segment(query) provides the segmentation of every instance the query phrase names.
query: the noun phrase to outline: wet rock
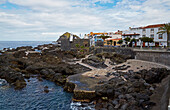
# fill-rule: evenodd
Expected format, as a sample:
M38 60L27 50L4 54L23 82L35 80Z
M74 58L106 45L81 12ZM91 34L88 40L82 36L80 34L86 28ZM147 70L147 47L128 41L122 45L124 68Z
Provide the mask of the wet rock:
M45 86L44 88L44 92L47 93L49 92L48 87L49 86Z
M70 82L66 82L66 84L64 86L64 90L68 92L73 92L75 88L75 84L74 84Z
M23 75L19 72L17 72L13 70L9 67L2 67L4 68L0 68L0 78L7 80L6 81L12 85L14 85L15 89L21 89L25 87L26 86L26 82Z
M25 87L26 85L26 84L25 80L21 81L22 80L16 80L18 81L14 82L15 89L21 89Z

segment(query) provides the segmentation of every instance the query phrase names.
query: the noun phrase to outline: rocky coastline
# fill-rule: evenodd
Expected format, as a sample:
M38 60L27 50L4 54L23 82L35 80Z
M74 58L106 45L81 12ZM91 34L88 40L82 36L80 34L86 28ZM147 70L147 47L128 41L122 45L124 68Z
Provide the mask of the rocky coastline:
M126 65L118 66L117 65L128 61L133 56L126 55L122 55L115 52L109 53L105 53L91 54L88 50L83 53L77 50L73 51L62 51L60 48L53 44L46 44L44 45L40 45L36 47L27 46L23 47L19 47L15 49L5 49L1 51L0 60L0 79L5 79L9 84L14 86L14 88L18 90L23 88L27 86L26 79L29 79L31 77L36 77L40 81L42 81L42 78L49 80L59 85L63 86L64 90L70 92L74 93L73 101L93 102L96 110L145 110L149 110L157 104L151 101L150 102L150 98L159 83L170 74L170 70L162 67L158 68L142 69L138 71L126 70L131 67ZM96 73L92 76L87 76L91 73L96 71L101 74ZM48 87L44 87L44 92L48 92ZM89 67L83 65L87 65L94 67L94 69ZM81 63L76 63L79 61ZM88 56L87 58L84 56Z
M0 55L0 78L4 79L9 83L15 87L17 89L21 89L25 87L26 83L25 79L29 79L31 77L35 77L35 76L39 79L44 78L54 82L60 85L64 85L66 80L67 76L88 71L90 71L90 69L78 64L68 64L65 60L74 58L79 57L79 54L72 52L64 52L62 51L54 45L50 44L49 45L45 44L47 45L40 45L34 48L30 46L20 47L19 47L15 49L5 49L1 51L2 55Z

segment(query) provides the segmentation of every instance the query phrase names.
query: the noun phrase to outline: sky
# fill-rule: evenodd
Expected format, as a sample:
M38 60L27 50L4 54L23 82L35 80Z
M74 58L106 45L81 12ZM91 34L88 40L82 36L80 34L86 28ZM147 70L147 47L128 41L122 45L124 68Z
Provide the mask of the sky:
M56 41L59 36L66 32L70 32L74 34L81 35L87 34L91 32L114 32L118 30L125 30L129 28L129 27L133 27L144 26L152 24L159 24L166 23L170 22L170 0L0 0L0 41Z

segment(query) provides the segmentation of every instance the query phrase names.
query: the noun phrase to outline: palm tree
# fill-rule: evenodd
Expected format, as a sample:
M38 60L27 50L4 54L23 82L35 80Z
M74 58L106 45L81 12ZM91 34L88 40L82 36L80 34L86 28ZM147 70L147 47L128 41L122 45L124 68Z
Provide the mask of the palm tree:
M167 46L170 46L170 40L169 42L170 38L170 23L167 23L166 25L165 23L163 27L160 27L160 29L161 31L156 34L163 33L161 34L167 33Z

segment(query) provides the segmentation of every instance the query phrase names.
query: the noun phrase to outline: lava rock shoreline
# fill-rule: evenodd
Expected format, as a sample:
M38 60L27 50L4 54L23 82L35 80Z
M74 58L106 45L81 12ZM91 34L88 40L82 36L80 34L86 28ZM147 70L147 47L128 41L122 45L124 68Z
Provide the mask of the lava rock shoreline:
M47 45L47 44L44 45L40 45L34 48L30 46L18 47L15 49L7 49L5 48L2 52L1 50L0 61L0 77L1 79L5 79L7 82L15 87L15 89L21 89L25 87L26 85L26 80L24 79L30 79L28 78L37 76L36 77L41 80L41 78L47 79L54 82L59 85L64 85L68 76L71 75L88 71L90 71L90 69L78 64L70 64L65 61L65 60L69 59L78 58L80 57L80 54L73 52L66 52L62 51L56 46L52 44ZM38 49L38 51L35 50Z
M47 45L40 45L34 48L30 46L23 47L19 47L15 49L4 49L4 51L1 51L2 55L0 55L0 78L6 80L7 82L15 87L15 89L22 89L27 85L25 80L35 76L41 81L42 78L52 81L59 85L63 86L66 91L75 93L74 92L76 84L67 82L67 77L73 75L83 73L92 70L79 64L71 64L67 62L71 61L74 62L74 59L84 58L90 52L82 53L78 51L70 51L66 52L61 50L60 48L52 44ZM81 93L75 94L73 98L79 101L89 99L87 100L93 101L95 105L95 109L100 110L150 110L156 103L150 101L150 98L157 86L162 80L170 75L170 71L165 68L153 68L149 70L141 70L137 72L130 71L126 73L121 72L117 71L117 72L108 73L108 76L115 76L108 81L100 82L98 86L97 86L92 94ZM113 65L125 62L128 59L132 57L113 53L100 53L90 57L82 62L98 68L104 68L107 66L103 64L104 60L103 57L108 58L112 61L111 65ZM118 70L123 68L115 68Z

